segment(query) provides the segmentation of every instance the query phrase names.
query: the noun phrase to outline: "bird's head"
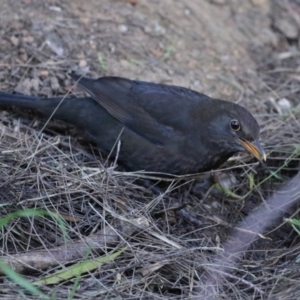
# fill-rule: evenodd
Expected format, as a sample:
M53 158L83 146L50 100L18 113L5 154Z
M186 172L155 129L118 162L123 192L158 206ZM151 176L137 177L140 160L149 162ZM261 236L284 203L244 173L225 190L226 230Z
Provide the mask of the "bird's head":
M217 134L215 141L225 148L229 149L233 152L247 151L259 160L262 161L266 160L266 155L262 147L259 142L259 126L256 120L250 112L246 109L240 105L225 101L221 100L219 108L212 126Z

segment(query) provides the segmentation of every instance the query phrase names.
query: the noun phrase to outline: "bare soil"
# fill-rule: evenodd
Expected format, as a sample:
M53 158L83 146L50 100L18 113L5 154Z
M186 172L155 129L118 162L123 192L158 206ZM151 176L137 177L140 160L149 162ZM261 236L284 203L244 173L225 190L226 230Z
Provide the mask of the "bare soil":
M44 284L38 288L46 295L55 299L66 299L74 289L73 299L300 299L298 262L299 248L299 235L289 222L289 218L299 219L298 203L300 184L296 174L299 170L300 106L299 98L300 92L300 2L295 0L204 0L200 1L166 0L115 0L111 1L49 0L0 0L0 90L48 97L53 95L82 94L81 90L75 88L67 73L71 71L91 77L113 75L148 81L185 86L217 98L227 99L242 104L254 114L261 126L261 140L268 155L267 164L261 165L242 153L230 160L218 174L222 184L230 179L230 192L215 187L207 189L201 180L181 178L168 181L141 172L130 173L101 155L94 145L90 144L79 130L55 120L48 120L36 113L3 107L0 113L0 192L1 218L5 219L13 213L34 209L40 216L12 216L12 220L1 227L1 258L28 280L33 282L75 263L125 250L118 257L102 266L79 275L55 284ZM22 286L20 281L0 276L0 294L3 299L40 298ZM55 217L41 214L40 210L55 213L62 218L66 227L61 227ZM293 177L294 179L281 194L276 194L277 190L285 186ZM238 246L230 244L232 240L239 242Z

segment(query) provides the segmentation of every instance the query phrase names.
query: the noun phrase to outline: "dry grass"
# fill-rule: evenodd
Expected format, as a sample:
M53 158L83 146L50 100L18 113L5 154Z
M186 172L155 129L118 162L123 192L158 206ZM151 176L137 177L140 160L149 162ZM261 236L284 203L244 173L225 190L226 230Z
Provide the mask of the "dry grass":
M232 191L239 196L248 194L245 203L212 189L203 199L193 179L166 181L157 179L149 182L160 187L162 194L156 194L143 183L148 174L122 172L113 161L99 160L99 154L87 146L85 151L75 140L52 133L58 126L52 122L47 132L41 135L42 122L29 124L24 118L22 123L4 111L1 115L1 190L2 218L11 212L33 208L58 213L65 222L69 238L75 244L107 226L112 226L120 238L106 247L100 246L95 253L108 253L127 246L127 250L118 259L89 274L82 275L76 293L77 297L97 297L110 298L119 296L123 298L158 299L180 299L194 296L200 299L216 292L219 297L265 299L265 295L290 299L291 295L298 295L298 270L296 262L299 250L298 238L290 225L282 222L282 216L296 217L299 210L295 207L282 207L282 215L266 214L267 228L263 225L253 232L263 231L260 236L250 234L237 261L229 262L225 271L218 259L223 252L230 233L235 238L233 227L239 232L239 226L235 223L253 214L252 209L261 202L265 202L272 193L297 171L299 164L299 152L297 142L300 136L297 107L288 113L280 115L272 106L266 108L266 103L256 101L256 110L266 112L258 114L262 128L262 137L268 153L268 170L277 171L280 179L271 176L266 169L246 162L245 156L228 163L229 171L239 180ZM16 218L2 229L1 247L3 256L26 252L33 255L41 249L54 249L67 243L55 219L46 216ZM66 298L74 283L70 280L56 286L46 286L42 288L45 293L60 298ZM120 223L131 222L143 216L149 225L145 228L136 227L129 236L125 234ZM183 202L188 203L187 207L202 226L187 222L175 211ZM56 267L37 271L26 275L30 280L41 278L71 262L67 260L58 263ZM7 284L2 282L3 295L17 295L20 288L14 283ZM257 188L249 193L249 181L252 173ZM254 93L266 99L270 94L263 89ZM285 94L290 87L284 83ZM275 97L280 100L281 93Z

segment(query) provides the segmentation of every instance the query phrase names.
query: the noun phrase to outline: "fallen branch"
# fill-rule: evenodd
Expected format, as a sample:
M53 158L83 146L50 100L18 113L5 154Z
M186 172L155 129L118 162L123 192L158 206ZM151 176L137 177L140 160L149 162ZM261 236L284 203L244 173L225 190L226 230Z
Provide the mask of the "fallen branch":
M15 271L21 274L27 273L31 271L41 271L61 264L65 264L83 257L86 255L87 251L96 252L120 242L124 236L131 236L135 230L148 228L149 224L146 218L142 217L141 218L132 220L127 222L122 220L120 225L117 230L111 226L107 226L102 230L97 233L84 238L80 241L68 243L64 245L51 249L47 249L12 255L13 256L4 256L0 257L1 261L7 264ZM0 268L0 275L4 274Z

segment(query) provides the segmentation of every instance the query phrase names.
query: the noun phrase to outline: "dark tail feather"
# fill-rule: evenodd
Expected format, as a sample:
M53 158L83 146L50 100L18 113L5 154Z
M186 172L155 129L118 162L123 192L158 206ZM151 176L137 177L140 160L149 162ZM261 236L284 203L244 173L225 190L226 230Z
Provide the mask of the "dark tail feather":
M67 98L63 99L63 97L45 98L15 94L11 94L3 92L0 92L0 105L13 106L32 109L40 112L47 116L52 116L57 119L59 119L74 125L88 132L91 132L97 129L101 124L101 122L111 122L111 116L92 98Z
M0 105L5 105L22 107L27 108L38 109L41 104L42 100L39 97L29 96L18 94L13 94L2 92L0 92Z
M56 117L61 118L60 114L67 114L67 108L66 106L70 106L70 102L67 98L62 101L63 97L47 98L43 98L32 96L28 96L20 94L13 94L2 92L0 92L0 105L11 106L15 106L23 108L27 108L39 111L49 117L54 111L58 111ZM67 105L65 103L63 102L67 102Z

